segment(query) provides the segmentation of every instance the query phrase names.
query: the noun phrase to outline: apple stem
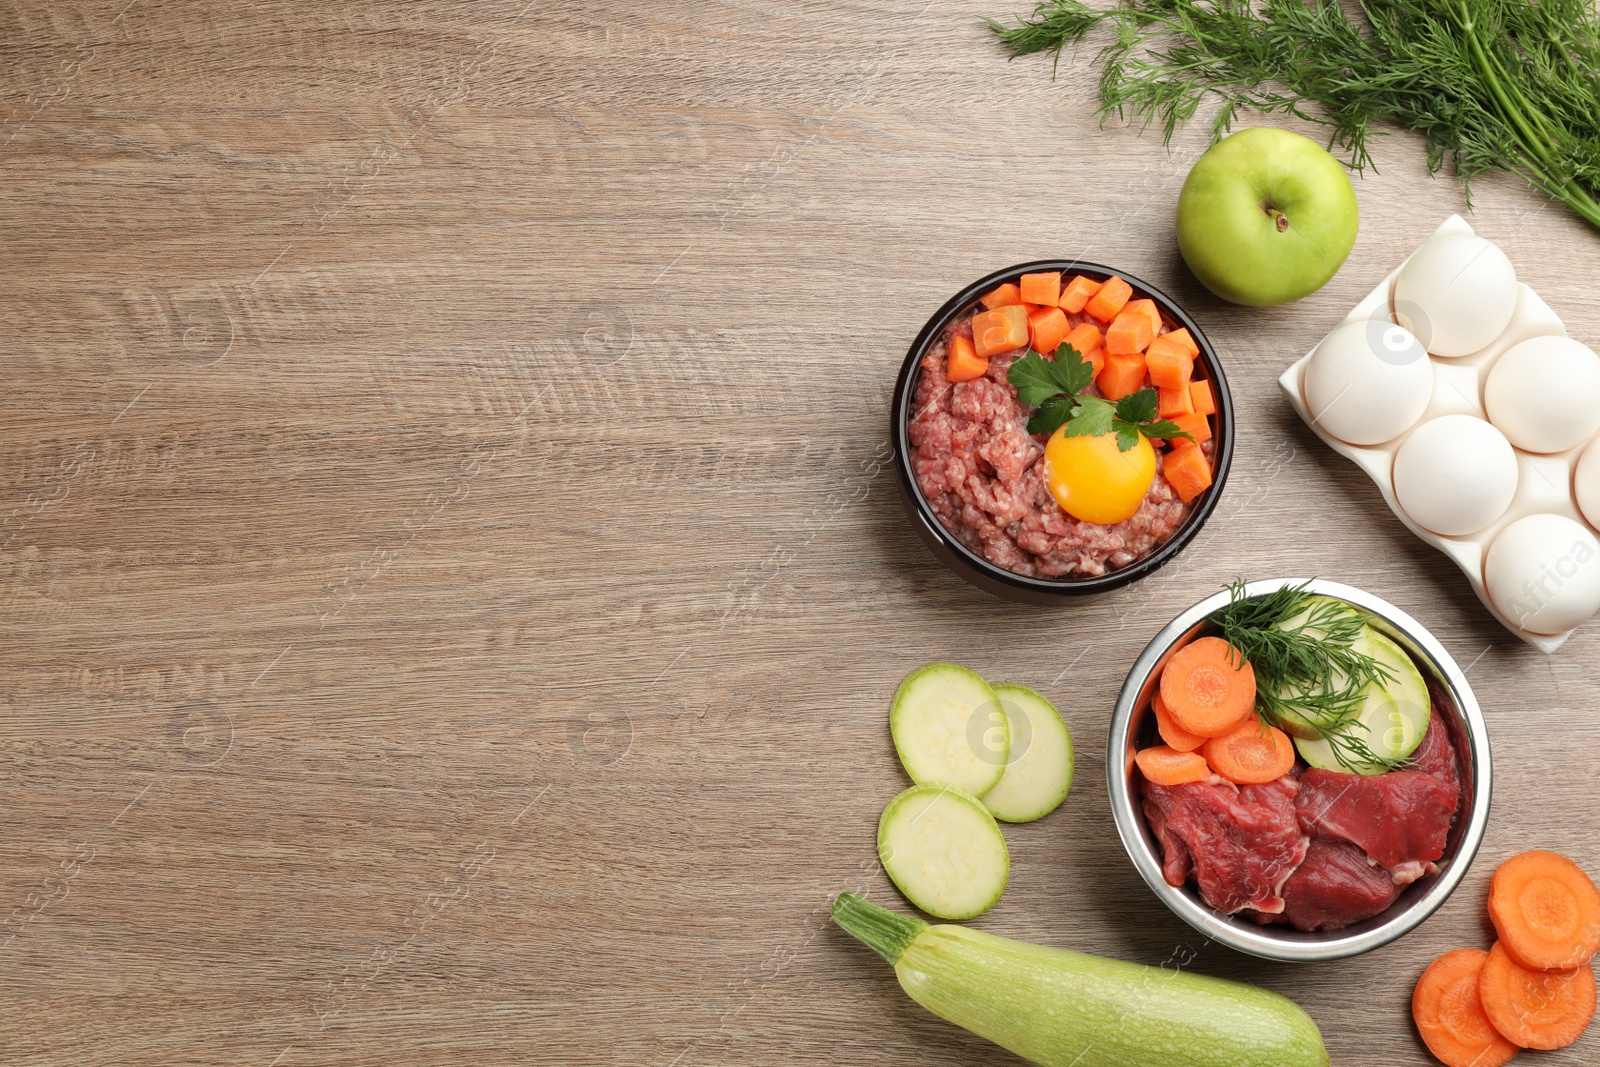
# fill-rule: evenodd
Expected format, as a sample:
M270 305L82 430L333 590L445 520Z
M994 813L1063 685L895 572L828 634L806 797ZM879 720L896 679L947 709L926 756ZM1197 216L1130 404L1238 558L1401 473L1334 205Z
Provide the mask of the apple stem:
M1289 227L1289 221L1286 215L1278 209L1274 208L1269 208L1267 212L1274 220L1276 230L1281 233L1286 231Z

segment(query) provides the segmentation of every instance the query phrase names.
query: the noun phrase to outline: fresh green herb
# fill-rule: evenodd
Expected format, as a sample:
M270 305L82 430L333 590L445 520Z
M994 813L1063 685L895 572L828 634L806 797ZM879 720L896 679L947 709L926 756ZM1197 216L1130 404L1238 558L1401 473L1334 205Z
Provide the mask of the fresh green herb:
M1292 115L1331 127L1330 144L1344 149L1354 170L1374 166L1368 140L1384 122L1397 123L1427 136L1429 172L1436 173L1448 158L1465 188L1477 174L1508 170L1600 228L1600 15L1588 0L1355 0L1356 15L1338 0L1122 0L1109 9L1091 8L1078 0L1043 0L1028 19L1009 27L987 20L1013 57L1039 52L1059 53L1105 22L1114 36L1100 51L1099 115L1160 124L1167 141L1211 97L1220 105L1212 121L1213 138L1224 136L1241 110Z
M1117 431L1121 450L1128 451L1136 442L1136 434L1142 433L1150 437L1165 439L1184 438L1193 441L1193 437L1173 422L1158 417L1158 394L1154 388L1144 388L1117 401L1114 425Z
M1116 416L1115 406L1103 398L1081 397L1077 399L1078 407L1077 412L1064 431L1064 436L1099 436L1113 432Z
M1120 451L1128 451L1136 445L1140 434L1154 438L1194 438L1171 421L1158 418L1157 390L1145 388L1116 402L1082 394L1094 380L1093 368L1071 344L1061 343L1052 360L1031 349L1011 365L1007 376L1023 402L1037 407L1027 426L1030 434L1049 435L1065 425L1065 436L1096 436L1116 432Z
M1394 680L1390 670L1356 644L1366 624L1364 615L1337 601L1312 595L1304 583L1257 596L1247 596L1242 578L1229 585L1230 603L1208 617L1221 636L1242 653L1255 671L1258 709L1263 721L1281 728L1291 717L1316 726L1341 766L1351 771L1377 766L1392 770L1407 761L1378 756L1354 730L1368 686Z
M1054 395L1046 399L1030 419L1028 429L1030 433L1048 436L1072 419L1079 408L1079 402L1076 397L1064 395Z
M1062 394L1072 399L1094 381L1093 365L1084 360L1081 354L1070 344L1062 343L1051 360L1031 348L1011 365L1007 379L1018 391L1019 398L1025 403L1040 407L1048 398Z

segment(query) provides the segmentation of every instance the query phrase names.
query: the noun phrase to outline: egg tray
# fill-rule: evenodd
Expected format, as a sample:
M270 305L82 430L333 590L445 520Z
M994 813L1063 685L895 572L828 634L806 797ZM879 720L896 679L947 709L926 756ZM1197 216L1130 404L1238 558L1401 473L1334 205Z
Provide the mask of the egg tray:
M1435 382L1429 405L1414 425L1391 441L1375 446L1355 446L1333 437L1312 418L1303 391L1304 372L1311 352L1288 368L1278 380L1298 414L1327 445L1359 466L1375 482L1389 508L1411 532L1449 557L1460 568L1487 609L1513 634L1545 653L1553 653L1574 633L1539 634L1523 629L1493 604L1484 579L1484 557L1491 543L1506 526L1529 515L1552 512L1594 530L1577 505L1573 489L1573 473L1578 459L1593 438L1561 453L1535 454L1515 448L1519 480L1512 502L1497 520L1473 534L1455 537L1438 535L1417 525L1397 501L1392 476L1394 458L1402 442L1426 422L1448 414L1465 414L1486 419L1483 385L1490 369L1501 354L1518 343L1537 336L1566 336L1565 324L1531 288L1519 281L1515 311L1507 328L1489 344L1468 356L1449 358L1431 356ZM1392 292L1403 261L1340 321L1339 325L1359 321L1393 321ZM1458 215L1452 215L1431 235L1474 234L1471 226Z

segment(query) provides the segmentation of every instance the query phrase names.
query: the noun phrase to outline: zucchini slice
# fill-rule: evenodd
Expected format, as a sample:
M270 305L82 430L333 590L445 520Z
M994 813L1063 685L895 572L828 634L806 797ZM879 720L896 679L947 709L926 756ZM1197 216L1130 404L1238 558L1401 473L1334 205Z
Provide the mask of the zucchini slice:
M1005 770L1010 748L1009 725L994 691L975 672L955 664L935 662L908 674L895 693L890 712L891 732L900 761L915 783L952 786L977 796L989 791L1000 779Z
M1411 658L1391 639L1369 626L1363 633L1369 652L1391 675L1391 681L1373 683L1366 691L1362 708L1350 733L1364 741L1374 754L1387 759L1401 759L1410 755L1421 742L1428 728L1431 712L1431 699L1425 682ZM1295 744L1301 756L1311 766L1334 771L1352 770L1340 764L1326 740L1295 737ZM1380 764L1362 764L1354 768L1359 774L1380 774L1387 768Z
M878 855L886 872L908 901L928 914L945 920L965 920L984 913L1000 899L1009 878L1009 851L997 823L980 801L966 792L949 786L915 785L896 796L883 811L878 828Z
M1069 793L1074 767L1074 751L1069 729L1053 705L1030 687L1004 683L991 686L1006 714L1010 738L1009 760L999 782L979 798L995 818L1010 823L1025 823L1039 819L1057 808Z
M1329 597L1317 596L1309 598L1297 613L1277 624L1278 629L1288 631L1300 631L1319 639L1326 638L1326 623L1332 621L1331 616L1348 620L1366 618L1365 613L1351 605ZM1295 738L1315 739L1320 737L1322 724L1290 709L1284 709L1280 725L1283 730ZM1367 638L1372 631L1369 626L1363 626L1361 633L1355 640L1352 646L1356 651L1374 655ZM1342 672L1337 672L1330 687L1336 692L1348 686L1349 682ZM1285 695L1305 695L1292 687Z

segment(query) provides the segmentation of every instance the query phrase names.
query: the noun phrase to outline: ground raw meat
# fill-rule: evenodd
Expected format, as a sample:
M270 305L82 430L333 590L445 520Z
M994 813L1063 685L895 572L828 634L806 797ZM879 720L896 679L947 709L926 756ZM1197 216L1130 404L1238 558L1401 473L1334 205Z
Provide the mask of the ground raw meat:
M1339 929L1379 914L1396 900L1404 886L1435 870L1461 799L1461 770L1437 690L1429 727L1407 770L1362 777L1297 766L1269 786L1243 786L1236 792L1220 779L1174 787L1143 785L1145 815L1162 848L1164 879L1176 887L1193 878L1204 901L1219 911L1308 931ZM1292 806L1301 854L1285 867L1289 836L1270 812ZM1256 808L1265 800L1267 813Z
M1297 823L1294 801L1298 783L1288 776L1267 784L1236 787L1218 778L1168 787L1144 782L1144 812L1159 840L1182 842L1182 852L1167 851L1162 875L1170 885L1182 886L1192 871L1204 900L1211 906L1227 915L1247 908L1268 915L1284 911L1282 887L1306 855L1308 840Z
M912 468L920 489L941 525L970 549L1005 570L1031 577L1095 576L1136 561L1170 538L1190 511L1159 471L1137 513L1121 523L1106 525L1078 521L1061 509L1045 485L1041 462L1044 440L1028 434L1025 427L1033 409L1019 400L1006 375L1016 353L992 355L986 375L968 382L950 383L945 375L949 337L958 333L971 337L971 315L959 317L928 350L921 363L908 430ZM1201 446L1210 457L1214 441ZM1082 315L1068 316L1075 325Z
M1283 894L1285 901L1284 920L1294 928L1305 931L1335 930L1377 915L1387 909L1398 896L1401 888L1384 868L1373 863L1359 847L1344 841L1312 840L1302 863L1284 885Z

